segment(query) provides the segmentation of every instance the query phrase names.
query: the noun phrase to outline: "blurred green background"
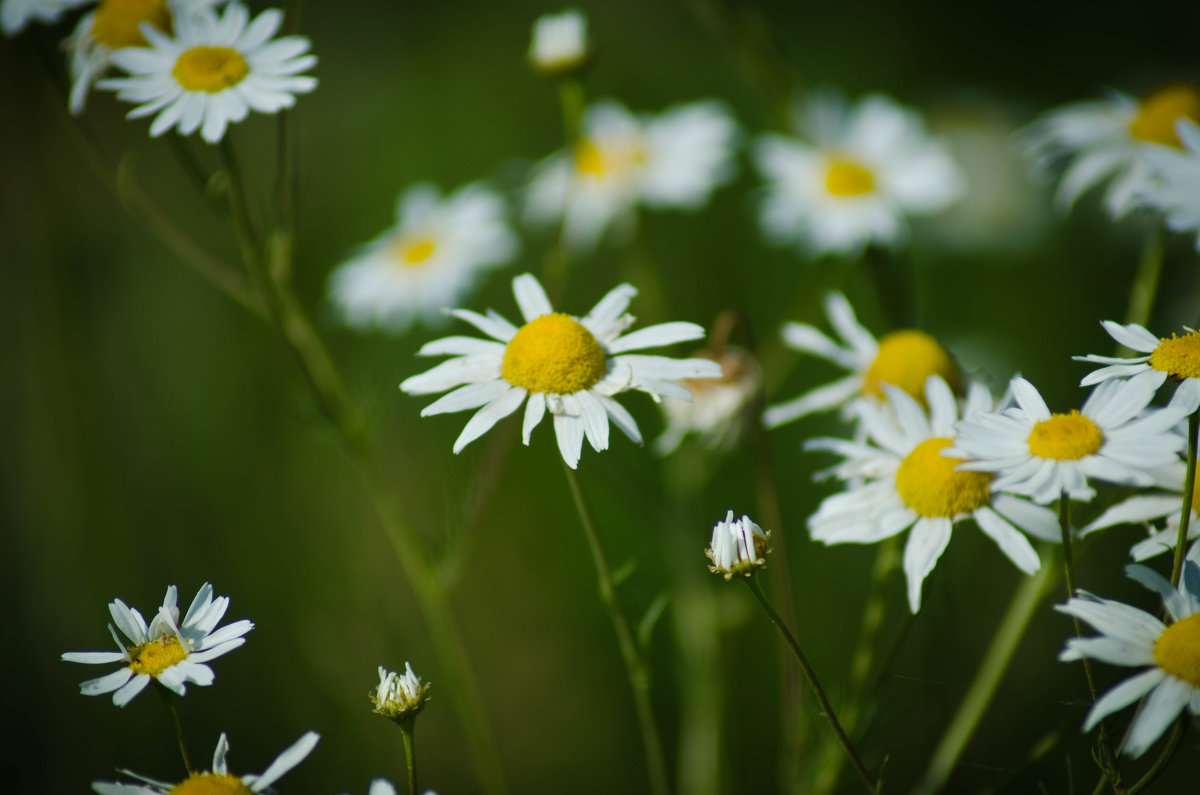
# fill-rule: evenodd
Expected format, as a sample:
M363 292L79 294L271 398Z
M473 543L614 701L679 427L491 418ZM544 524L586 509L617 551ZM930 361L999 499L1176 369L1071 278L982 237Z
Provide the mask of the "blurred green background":
M207 760L220 731L230 733L234 771L257 772L306 729L322 733L320 746L280 791L364 793L371 777L404 778L399 732L368 710L377 665L414 668L434 689L416 730L423 784L445 794L476 790L459 723L417 609L358 479L274 334L184 267L123 210L90 171L41 64L48 54L56 71L67 23L0 42L0 352L0 490L0 586L10 651L2 655L6 790L79 793L120 766L168 780L181 775L173 736L158 700L147 692L124 709L78 694L78 683L110 669L59 662L62 651L109 649L107 603L117 596L150 615L172 582L185 604L206 579L233 601L228 617L255 620L247 645L215 663L216 685L190 689L180 711L196 757ZM524 64L532 20L559 7L528 3L305 3L300 29L312 38L320 87L296 109L301 160L296 282L382 443L397 496L442 563L513 792L641 792L646 780L631 698L548 426L503 458L519 427L511 418L457 457L449 450L467 415L418 419L423 400L398 393L397 383L428 365L412 353L445 329L417 328L400 338L340 328L323 296L326 276L350 251L389 224L396 194L418 178L451 188L482 177L514 196L530 163L561 145L555 93ZM925 2L729 5L733 19L756 20L795 85L885 92L928 113L932 127L949 137L972 182L968 206L917 229L911 257L919 322L997 389L1016 371L1036 382L1055 409L1079 405L1082 366L1068 356L1110 349L1097 320L1121 317L1147 220L1105 221L1093 195L1065 218L1015 158L1008 135L1043 109L1117 87L1137 94L1167 81L1197 78L1195 4L1151 1L1120 13L1092 4ZM779 790L780 698L776 636L742 589L703 575L709 530L728 508L756 515L755 460L746 444L712 462L690 445L664 463L617 436L606 454L585 450L580 472L612 561L638 563L620 593L633 621L671 583L690 581L719 614L725 793ZM788 318L821 324L820 290L840 285L873 331L887 329L869 271L831 259L810 263L761 243L754 216L759 179L743 156L740 177L699 214L644 214L633 244L603 246L574 269L562 308L580 315L621 279L643 287L632 309L643 324L680 319L706 324L726 308L751 318L773 395L786 398L836 375L832 367L779 350L777 327ZM889 792L911 788L960 698L1020 576L973 527L962 529L926 584L923 611L909 626L898 573L883 635L885 647L904 633L861 750L872 765L886 756ZM715 26L712 3L612 1L584 4L597 54L587 90L645 112L707 96L725 100L750 135L776 124L772 90ZM1083 672L1055 661L1070 624L1043 605L994 704L950 783L949 791L1067 792L1069 753L1079 788L1095 783L1082 722ZM812 545L803 522L832 487L810 483L829 458L800 452L804 438L845 431L834 419L807 419L771 434L789 554L769 567L791 567L801 639L837 704L854 644L874 549ZM93 94L86 118L107 150L126 161L163 209L226 257L237 252L218 215L194 192L170 151L108 94ZM656 707L671 760L679 746L680 658L670 606L652 644ZM1196 322L1200 283L1190 241L1170 238L1156 328ZM1133 528L1102 533L1081 559L1080 584L1105 595L1153 602L1119 574ZM515 317L510 277L540 268L552 241L528 234L519 260L490 276L468 304ZM273 120L255 116L231 130L264 207L272 162ZM1193 731L1159 791L1185 792L1199 756ZM625 400L649 440L662 430L657 409L642 395ZM709 471L701 488L679 489L685 471ZM1027 765L1033 747L1057 731L1061 741ZM492 484L477 475L496 456L505 463ZM815 721L806 729L811 750L826 728ZM1102 687L1126 673L1100 666Z

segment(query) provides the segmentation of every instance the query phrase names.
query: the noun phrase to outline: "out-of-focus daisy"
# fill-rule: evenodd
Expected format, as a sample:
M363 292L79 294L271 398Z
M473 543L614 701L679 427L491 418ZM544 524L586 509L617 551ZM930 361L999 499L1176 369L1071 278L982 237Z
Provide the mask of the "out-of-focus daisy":
M911 612L919 612L922 584L949 543L955 523L970 518L1020 570L1030 575L1040 569L1040 559L1021 530L1049 541L1058 538L1058 521L1054 512L1010 495L992 493L992 474L961 470L962 461L945 453L954 444L958 409L953 393L941 377L929 377L925 389L929 412L904 391L886 386L893 413L862 402L857 409L866 435L866 442L829 438L811 440L805 449L828 450L846 458L832 472L849 484L846 491L826 498L808 523L813 539L828 544L877 542L911 528L903 560ZM984 386L972 382L963 412L965 418L993 409L993 400Z
M100 88L116 90L120 99L140 104L128 114L129 119L158 114L150 127L150 136L159 136L173 127L186 136L199 129L202 138L213 144L221 139L229 123L242 121L250 110L272 114L295 103L295 94L311 92L317 85L315 78L298 74L316 65L316 57L307 53L311 42L304 36L287 36L272 40L282 21L282 11L266 9L251 22L244 4L231 2L220 16L208 7L174 18L172 37L146 24L139 28L149 47L127 47L110 53L110 62L131 76L99 81Z
M538 18L534 24L528 57L531 64L537 71L550 75L559 75L575 70L587 60L590 54L587 39L587 20L582 12L573 9L556 14L549 14Z
M1166 467L1158 468L1152 472L1156 487L1162 491L1134 495L1108 508L1103 514L1083 528L1082 533L1086 534L1117 525L1145 523L1150 531L1149 536L1132 547L1129 553L1134 560L1141 561L1175 549L1178 539L1179 527L1182 516L1184 486L1186 482L1186 464L1178 461ZM1194 487L1194 496L1187 540L1194 541L1200 538L1200 489ZM1188 552L1188 558L1200 562L1200 541L1192 544ZM1165 527L1160 530L1150 528L1148 523L1166 518Z
M1181 118L1200 120L1200 87L1179 83L1151 93L1140 101L1115 91L1105 100L1074 103L1045 113L1022 134L1026 151L1038 171L1047 171L1066 163L1057 190L1057 199L1067 208L1091 188L1111 177L1104 199L1105 208L1113 217L1121 217L1134 207L1135 194L1152 185L1152 172L1142 156L1154 146L1181 147L1174 123Z
M794 349L817 356L849 370L851 374L786 402L769 407L764 413L764 423L771 428L813 413L848 405L854 398L863 397L874 402L885 402L884 387L890 385L898 387L920 402L925 400L924 384L932 374L943 378L955 392L961 391L962 373L953 356L932 336L914 329L904 329L885 334L879 341L857 321L854 311L844 295L837 291L826 294L824 301L826 313L842 343L833 340L811 325L793 322L785 324L782 331L784 342Z
M135 784L112 782L93 782L92 789L100 795L205 795L219 793L229 793L233 795L263 792L307 757L319 741L319 734L310 731L281 753L262 774L249 774L239 777L229 772L226 758L229 750L229 743L225 732L220 735L213 757L212 770L204 772L192 772L184 781L176 783L163 782L128 771L120 771L142 782Z
M1086 622L1100 632L1101 636L1070 639L1059 658L1063 662L1090 658L1114 665L1147 667L1141 672L1113 688L1095 702L1087 715L1083 728L1087 732L1105 717L1145 697L1145 702L1135 717L1123 747L1124 753L1134 757L1142 755L1163 733L1186 707L1194 716L1200 714L1200 600L1200 565L1187 560L1178 590L1151 568L1135 564L1125 568L1128 576L1161 596L1169 622L1166 626L1155 615L1120 602L1102 599L1084 591L1056 609Z
M711 562L710 572L722 574L727 581L738 575L751 576L760 568L765 566L770 532L764 532L761 527L745 515L740 520L735 520L733 511L729 510L725 518L714 525L710 545L705 553Z
M187 682L203 686L211 685L215 677L207 662L235 649L245 642L244 635L255 626L246 618L215 630L228 608L230 598L222 596L214 599L211 584L203 583L180 624L176 586L169 586L162 605L148 626L139 612L118 599L109 604L109 610L116 627L109 625L110 632L120 651L112 652L66 652L61 657L64 661L94 664L122 663L123 667L107 675L83 682L80 691L88 696L113 692L113 704L124 706L146 687L152 678L179 695L185 695ZM131 642L128 646L116 632L116 628Z
M1036 388L1023 377L1012 378L1010 389L1017 405L998 413L982 413L967 417L959 426L956 444L946 454L970 460L962 468L997 473L992 489L1027 495L1044 505L1065 494L1070 499L1088 501L1095 493L1088 480L1095 479L1122 484L1145 486L1154 484L1150 470L1176 461L1184 440L1171 430L1186 414L1173 405L1162 409L1150 409L1159 381L1155 373L1142 373L1128 380L1111 379L1099 384L1079 409L1064 413L1052 413Z
M797 121L801 138L768 134L757 141L754 153L757 166L768 181L761 214L762 227L768 238L779 244L798 243L803 253L820 254L829 252L855 256L868 244L895 245L907 240L906 216L933 214L947 207L964 192L964 180L944 145L928 135L920 115L880 95L869 95L851 107L835 92L817 92L810 96Z
M30 22L35 21L49 24L56 22L64 11L86 4L92 0L0 0L0 27L6 36L12 36L22 31Z
M348 324L360 327L377 326L395 332L405 331L417 317L430 324L444 317L443 308L454 304L472 287L482 270L508 262L517 252L518 240L505 222L506 204L496 193L475 182L442 199L437 188L423 183L409 188L396 203L396 224L357 252L331 275L329 287L331 297Z
M701 101L670 108L656 116L635 116L615 101L601 101L591 106L583 116L581 137L570 154L559 152L536 166L526 196L526 215L533 224L562 221L565 238L572 247L585 248L594 244L609 226L615 223L632 227L635 207L639 202L650 208L696 210L707 202L713 190L733 177L738 129L726 107L718 101Z
M1135 324L1122 325L1112 321L1102 321L1101 325L1115 341L1128 348L1147 355L1127 358L1092 355L1072 357L1078 360L1106 365L1083 377L1079 385L1087 387L1114 378L1123 378L1146 373L1153 374L1150 379L1158 388L1169 378L1179 384L1171 403L1188 415L1200 407L1200 332L1186 328L1183 337L1174 334L1169 338L1158 338L1142 326Z
M758 392L761 384L760 370L753 356L745 350L733 347L725 347L718 351L705 350L695 353L697 357L711 359L720 365L722 374L718 379L688 379L681 382L693 394L692 402L666 401L661 404L667 425L663 433L654 443L655 452L665 456L677 449L685 436L691 433L698 434L706 446L715 449L726 448L736 440L742 430L749 405Z
M1181 150L1166 146L1148 147L1142 156L1153 174L1153 181L1138 192L1134 199L1137 204L1156 210L1164 215L1166 226L1174 231L1188 233L1200 233L1200 127L1190 118L1178 118L1175 126ZM1197 234L1196 246L1200 250L1200 234Z
M416 717L422 710L430 697L427 693L432 685L423 682L417 677L410 664L406 661L404 674L389 671L382 666L378 667L380 681L376 689L368 695L376 713L397 721L410 720Z
M680 359L627 353L634 350L702 338L703 328L693 323L675 322L655 325L621 336L635 319L625 311L637 290L626 283L611 290L583 319L554 311L537 279L526 273L513 280L513 290L526 324L518 328L490 309L486 316L461 308L450 313L476 326L493 340L454 336L427 343L418 355L453 355L451 359L426 372L406 379L399 387L410 394L429 394L459 387L424 409L421 416L479 408L453 445L455 453L527 402L523 426L524 444L548 410L553 417L558 446L565 463L576 468L585 436L597 452L608 448L610 418L633 442L642 442L635 420L612 396L630 389L690 401L691 393L677 382L681 379L721 377L720 365L708 359Z

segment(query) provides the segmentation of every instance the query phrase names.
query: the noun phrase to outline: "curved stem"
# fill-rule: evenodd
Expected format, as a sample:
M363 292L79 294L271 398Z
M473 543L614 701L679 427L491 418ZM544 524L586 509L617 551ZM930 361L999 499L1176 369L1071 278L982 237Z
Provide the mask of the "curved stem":
M1190 416L1188 423L1188 455L1183 497L1183 503L1172 569L1171 582L1173 586L1178 587L1182 573L1193 503L1197 461L1197 439L1200 428L1200 410Z
M183 732L180 719L170 691L156 681L154 685L162 698L167 709L176 735L179 748L185 767L189 775L195 770Z
M611 573L575 472L563 462L563 466L574 502L580 517L596 569L600 594L611 619L634 698L637 715L642 736L652 792L656 795L666 795L669 790L663 751L649 696L650 684L649 671L639 652L630 628L620 608Z
M834 711L812 668L794 636L771 605L754 576L744 577L748 588L754 595L772 622L788 643L818 702L823 713L867 789L871 793L877 793L877 785L856 752L838 720Z

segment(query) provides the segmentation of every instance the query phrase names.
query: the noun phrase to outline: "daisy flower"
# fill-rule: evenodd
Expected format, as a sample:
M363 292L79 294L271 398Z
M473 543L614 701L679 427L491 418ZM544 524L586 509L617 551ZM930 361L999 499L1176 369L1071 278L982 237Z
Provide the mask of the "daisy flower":
M518 240L505 222L506 206L501 197L479 183L472 183L443 198L436 187L423 183L409 188L396 202L396 224L357 252L330 276L329 294L348 324L358 327L377 326L393 332L406 331L417 318L432 324L444 317L441 309L458 301L473 285L482 271L510 261L518 249Z
M1146 523L1166 519L1165 527L1160 530L1150 529L1149 536L1132 547L1129 553L1134 560L1141 561L1175 549L1183 508L1183 493L1186 480L1186 464L1180 460L1168 466L1155 469L1151 474L1159 491L1135 495L1108 508L1103 514L1083 528L1082 535L1102 529L1123 524ZM1193 541L1200 539L1200 488L1194 487L1194 497L1187 539ZM1191 544L1187 557L1200 563L1200 542Z
M414 719L423 709L430 697L428 693L431 685L423 682L416 675L407 661L404 674L389 671L382 666L378 666L379 684L369 697L376 713L398 721Z
M124 706L146 687L152 679L181 696L186 694L186 683L191 682L201 686L211 685L215 675L206 663L244 644L244 635L255 627L251 621L243 619L215 630L228 608L230 598L222 596L214 599L212 585L203 583L180 624L176 586L168 586L163 603L149 625L137 611L116 598L108 607L114 623L131 643L127 646L110 623L109 630L120 651L112 652L66 652L60 657L65 661L92 664L123 663L123 667L109 674L82 683L81 692L87 696L113 692L113 704Z
M1052 414L1037 389L1023 377L1012 378L1010 389L1017 405L998 413L985 413L966 418L960 425L957 441L946 454L970 460L962 468L997 473L992 489L1027 495L1042 505L1063 496L1088 502L1095 494L1088 479L1138 486L1153 485L1150 469L1176 462L1184 440L1171 429L1186 415L1174 405L1159 409L1148 409L1159 382L1156 374L1141 373L1128 380L1107 380L1097 386L1079 410Z
M915 615L920 609L922 584L951 540L953 525L970 518L1020 570L1030 575L1040 569L1040 559L1021 530L1038 538L1052 541L1058 538L1058 519L1053 511L1010 495L992 493L992 474L961 470L962 460L947 453L955 441L955 425L960 417L953 392L941 377L931 376L925 386L928 415L917 401L895 386L886 388L893 412L861 402L858 411L867 438L861 442L830 438L810 440L805 449L831 451L846 459L832 471L849 485L844 492L826 498L808 523L813 539L828 544L877 542L910 529L903 560L910 609ZM993 409L992 396L978 382L971 383L962 416L969 417Z
M1095 702L1086 718L1083 729L1088 732L1102 719L1146 696L1146 701L1135 717L1123 748L1123 752L1133 757L1141 756L1165 731L1185 707L1194 715L1200 714L1200 626L1200 565L1187 560L1178 590L1152 569L1136 564L1126 567L1126 573L1130 578L1160 595L1170 622L1164 625L1155 615L1123 603L1099 598L1084 591L1056 609L1086 622L1102 634L1096 637L1071 639L1058 659L1065 662L1089 658L1115 665L1149 667L1115 687Z
M268 8L251 21L246 6L234 1L220 17L209 7L173 19L174 35L170 36L145 23L139 28L149 47L128 47L112 52L109 60L131 76L99 81L100 88L116 90L120 99L140 104L128 114L129 119L158 114L150 127L150 136L159 136L173 127L186 136L199 129L203 140L213 144L221 139L229 123L242 121L251 109L270 114L295 104L295 94L311 92L317 85L316 79L298 74L316 65L316 57L307 53L311 42L301 35L272 39L282 23L282 11Z
M768 181L760 217L765 236L777 244L797 243L804 253L835 253L855 257L869 244L896 245L907 240L906 216L934 214L947 207L964 192L964 180L944 145L927 134L921 116L881 95L869 95L850 108L836 92L813 93L803 109L797 124L804 139L781 135L761 136L753 152L759 170Z
M890 385L898 387L920 402L925 400L924 386L929 376L936 375L944 379L955 392L961 391L962 377L959 366L950 353L932 336L914 329L904 329L889 333L878 340L858 322L853 309L843 294L835 291L826 294L824 301L826 314L842 342L835 341L811 325L793 322L785 324L782 331L783 341L791 348L820 357L850 371L850 375L813 390L789 401L769 407L762 416L767 427L775 427L813 413L848 406L851 400L862 397L874 402L884 402L884 386Z
M1173 231L1189 233L1200 232L1200 127L1189 118L1178 118L1174 126L1181 146L1177 149L1168 146L1148 147L1141 157L1154 175L1154 181L1140 190L1135 197L1136 204L1156 210L1164 215L1166 226ZM1200 250L1200 234L1195 244Z
M553 76L561 75L573 71L584 63L590 55L587 39L587 21L585 15L577 10L570 10L557 14L549 14L538 18L534 24L528 57L531 64L537 71Z
M725 518L714 526L710 545L705 553L711 562L710 572L722 574L727 581L737 575L750 576L765 565L770 532L765 532L747 516L735 521L733 511L729 510Z
M453 445L455 454L525 403L523 442L528 446L531 434L548 410L552 416L560 454L571 468L577 467L585 435L596 452L608 449L609 419L636 444L642 440L634 418L611 396L630 389L690 401L692 393L676 382L680 379L721 377L720 365L708 359L680 359L627 353L638 349L700 339L704 329L693 323L677 322L655 325L621 336L635 319L625 311L637 290L626 283L611 290L583 319L554 311L537 278L525 273L513 280L513 291L526 323L518 328L490 309L486 316L463 309L451 310L451 314L474 325L493 340L454 336L427 343L417 355L453 355L451 359L426 372L406 379L399 387L409 394L431 394L459 387L423 409L422 416L479 408Z
M228 772L227 758L229 743L225 732L220 735L213 757L212 770L205 772L192 772L184 781L177 783L163 782L128 771L120 771L143 782L134 784L112 782L94 782L91 789L100 795L197 795L222 792L235 793L262 793L307 757L320 739L319 734L309 731L279 755L262 774L249 774L239 777Z
M1177 119L1200 120L1200 87L1180 83L1156 91L1139 101L1123 93L1113 92L1106 100L1075 103L1046 113L1022 133L1025 150L1037 171L1048 171L1062 163L1067 163L1059 182L1056 199L1068 208L1084 193L1105 180L1110 180L1103 202L1110 215L1119 218L1134 207L1136 194L1152 185L1152 171L1142 155L1158 146L1181 147L1175 126Z
M91 0L0 0L0 27L6 36L12 36L22 31L30 22L35 21L49 24L56 22L64 11L86 4Z
M693 394L692 402L668 401L661 404L666 421L664 433L654 442L654 450L661 455L667 455L677 449L685 436L693 433L699 435L704 444L711 449L727 449L740 435L749 406L759 391L761 383L760 369L753 356L746 351L733 347L726 347L718 352L707 350L699 352L695 356L716 361L721 367L722 377L715 379L688 379L681 382Z
M1142 326L1135 324L1122 325L1112 321L1102 321L1101 325L1116 342L1132 350L1147 355L1130 358L1111 357L1096 355L1077 356L1073 359L1106 365L1083 377L1079 386L1089 386L1115 378L1124 378L1146 373L1149 381L1159 388L1168 378L1179 385L1171 402L1186 414L1194 413L1200 405L1200 332L1185 328L1185 334L1181 337L1173 333L1171 338L1158 338Z
M526 216L531 223L542 224L561 221L566 242L576 248L591 248L610 225L632 226L637 203L656 209L696 210L706 203L713 190L734 177L734 152L739 132L726 107L717 101L703 101L672 107L657 116L636 116L612 100L595 103L583 115L581 136L570 155L561 151L536 166L526 196Z

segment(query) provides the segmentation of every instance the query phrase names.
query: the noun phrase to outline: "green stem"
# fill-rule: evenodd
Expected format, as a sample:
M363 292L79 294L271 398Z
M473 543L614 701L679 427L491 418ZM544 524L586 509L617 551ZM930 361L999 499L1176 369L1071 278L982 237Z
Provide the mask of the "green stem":
M923 795L931 795L944 787L986 711L990 705L1037 608L1053 583L1055 564L1052 553L1048 553L1039 570L1033 575L1026 578L1014 592L1008 608L959 707L934 752L923 779L914 792Z
M1188 423L1188 455L1182 508L1172 570L1171 582L1173 586L1178 587L1182 573L1194 497L1197 461L1197 439L1200 428L1200 411L1191 414Z
M190 774L196 769L193 764L183 732L180 719L170 691L164 686L155 681L155 688L159 693L167 709L176 735L179 748L186 770Z
M650 685L649 671L639 652L632 633L619 605L611 573L575 472L564 461L563 465L574 502L580 517L597 573L600 596L608 612L616 634L621 655L633 693L638 720L642 736L652 792L656 795L667 795L669 788L662 746L649 697Z
M1149 319L1157 291L1163 263L1164 245L1164 230L1160 223L1148 236L1130 290L1125 322L1145 326ZM1122 346L1117 355L1126 355L1133 352Z
M801 649L797 640L767 599L755 576L750 576L743 579L764 610L771 621L788 643L818 702L822 713L826 718L869 793L875 793L879 790L876 783L858 756L837 718L835 713L823 690L815 673Z
M568 191L575 191L577 148L582 137L582 121L586 103L586 96L582 82L574 76L564 76L557 81L558 95L563 124L564 151L570 173ZM552 300L560 299L565 289L571 265L571 254L566 236L569 201L568 206L564 206L555 243L544 259L543 275L547 291Z
M1188 723L1188 719L1186 715L1177 719L1167 743L1151 768L1126 791L1127 795L1133 795L1148 787L1159 774L1164 770L1178 748Z
M410 719L398 723L401 730L407 770L407 779L410 795L418 795L417 782L417 771L414 744L414 731L415 721Z

